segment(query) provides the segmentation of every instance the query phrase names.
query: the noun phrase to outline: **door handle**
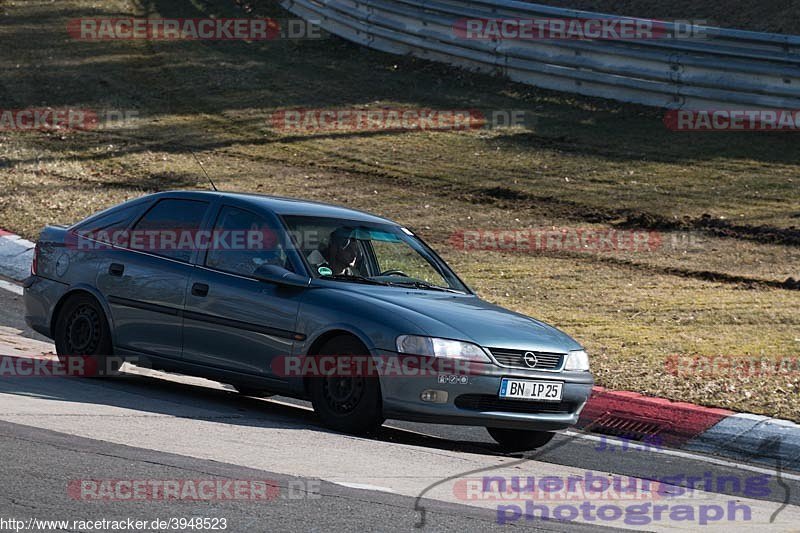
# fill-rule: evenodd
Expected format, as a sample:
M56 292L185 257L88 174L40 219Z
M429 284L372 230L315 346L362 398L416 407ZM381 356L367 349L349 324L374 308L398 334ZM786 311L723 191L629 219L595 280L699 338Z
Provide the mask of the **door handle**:
M210 287L206 284L200 283L193 283L191 293L196 296L203 297L207 296Z
M108 273L113 276L122 276L122 275L124 271L124 265L117 263L111 263L108 269Z

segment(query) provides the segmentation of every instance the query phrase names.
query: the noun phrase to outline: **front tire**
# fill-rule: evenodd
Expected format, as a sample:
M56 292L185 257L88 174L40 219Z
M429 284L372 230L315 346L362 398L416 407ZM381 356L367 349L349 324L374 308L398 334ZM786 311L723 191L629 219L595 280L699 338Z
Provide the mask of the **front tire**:
M383 422L381 395L379 381L376 376L310 377L310 390L313 407L322 423L329 428L346 433L361 435L370 434L376 431ZM330 340L321 347L320 353L324 355L351 355L369 357L368 351L356 338L341 336Z
M556 434L552 432L526 430L495 428L486 427L488 432L494 440L504 448L510 451L526 451L539 448L550 442Z
M80 366L76 374L82 377L105 377L118 375L122 360L112 357L111 333L104 311L96 299L87 294L79 294L69 298L64 304L57 316L54 334L57 354L62 365L69 369L75 369L76 358L80 358Z

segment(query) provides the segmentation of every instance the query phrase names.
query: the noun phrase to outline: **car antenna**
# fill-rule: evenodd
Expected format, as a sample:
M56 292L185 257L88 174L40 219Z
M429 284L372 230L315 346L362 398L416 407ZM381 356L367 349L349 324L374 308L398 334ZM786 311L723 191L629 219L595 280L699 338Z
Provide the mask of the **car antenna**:
M216 192L218 192L218 190L214 183L208 174L194 151L190 149L191 152L194 158L200 167L211 185L212 189Z

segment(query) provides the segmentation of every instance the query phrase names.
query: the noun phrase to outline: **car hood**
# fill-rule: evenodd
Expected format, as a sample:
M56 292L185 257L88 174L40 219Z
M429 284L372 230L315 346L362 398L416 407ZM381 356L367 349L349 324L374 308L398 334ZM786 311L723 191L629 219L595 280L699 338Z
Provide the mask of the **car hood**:
M364 296L405 311L406 318L419 327L430 336L471 341L485 347L553 352L565 352L582 348L579 344L568 335L547 324L482 300L476 296L424 290L404 290L386 287L353 285L349 289Z

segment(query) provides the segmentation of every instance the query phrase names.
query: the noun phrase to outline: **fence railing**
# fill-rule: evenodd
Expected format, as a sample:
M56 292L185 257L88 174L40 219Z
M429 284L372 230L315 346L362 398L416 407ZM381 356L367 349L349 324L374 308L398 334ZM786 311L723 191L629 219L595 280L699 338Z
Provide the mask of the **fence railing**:
M508 0L284 0L281 5L299 17L318 21L326 31L362 45L389 53L414 56L499 76L538 87L667 108L700 109L720 108L733 109L773 108L782 109L800 109L800 36L763 33L701 26L685 27L671 23L662 24L666 32L692 33L693 37L613 40L468 39L455 29L463 19L620 19L617 15L600 14Z

